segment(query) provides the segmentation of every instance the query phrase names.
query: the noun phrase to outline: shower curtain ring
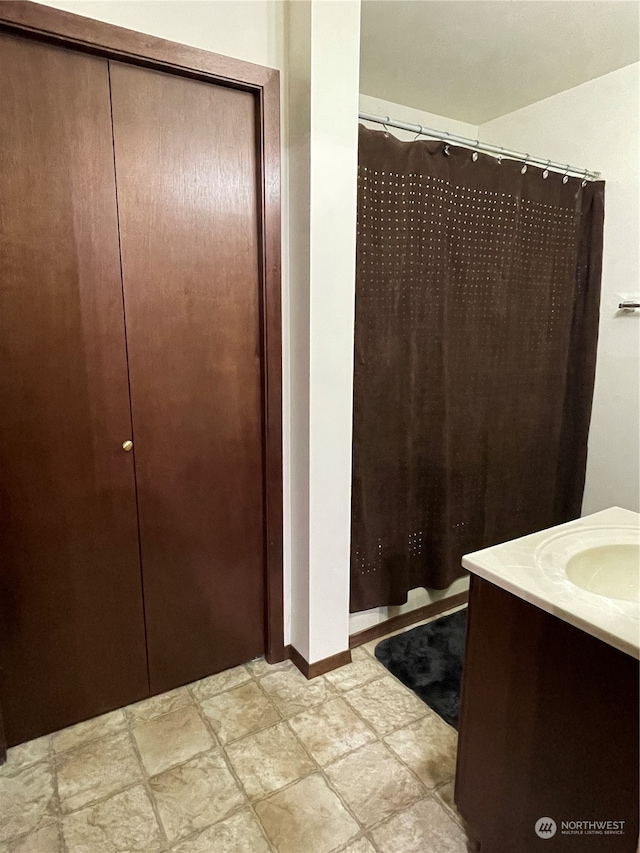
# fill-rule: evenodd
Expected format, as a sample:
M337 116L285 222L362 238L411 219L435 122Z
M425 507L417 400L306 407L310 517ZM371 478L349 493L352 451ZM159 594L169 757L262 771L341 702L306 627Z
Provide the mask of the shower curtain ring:
M385 132L385 136L388 137L390 136L389 131L386 123L384 122L382 122ZM387 124L390 120L390 118L388 115L386 118L386 119Z
M478 160L478 152L477 150L473 152L472 157L472 161L475 162ZM476 149L478 148L480 143L478 139L476 139L475 144L476 145Z
M586 187L587 184L588 170L585 169L584 172L584 177L582 181L581 185L583 188Z
M529 159L530 154L526 154L524 164L520 170L523 175L527 172L527 168L528 168L527 164Z
M421 125L419 125L419 130L414 138L414 141L416 141L423 131L423 126Z
M500 152L497 157L498 166L502 164L504 148L500 145Z
M566 169L562 179L563 184L567 183L569 179L568 174L570 167L568 163Z
M543 179L547 179L549 175L549 171L548 167L549 167L551 161L549 160L548 160L542 175Z

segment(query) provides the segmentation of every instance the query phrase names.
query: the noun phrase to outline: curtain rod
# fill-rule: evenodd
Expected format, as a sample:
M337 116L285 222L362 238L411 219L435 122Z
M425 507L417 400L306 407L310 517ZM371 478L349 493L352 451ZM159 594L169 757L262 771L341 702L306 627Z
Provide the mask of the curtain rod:
M539 158L486 143L449 133L445 131L436 130L418 125L394 120L389 117L372 115L365 113L359 113L359 119L392 127L452 143L479 151L483 151L498 155L499 158L505 157L523 162L528 165L540 166L545 169L581 177L585 180L597 180L601 177L599 173Z

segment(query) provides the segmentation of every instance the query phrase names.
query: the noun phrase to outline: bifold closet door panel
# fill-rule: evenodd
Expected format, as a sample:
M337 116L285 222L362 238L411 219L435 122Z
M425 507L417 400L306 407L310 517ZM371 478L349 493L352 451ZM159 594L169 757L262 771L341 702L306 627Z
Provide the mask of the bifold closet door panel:
M10 745L129 703L148 694L133 460L121 447L131 433L107 61L0 33L0 458L0 700Z
M260 298L255 100L246 92L111 62L112 103L143 574L151 689L154 693L246 661L264 651L263 491L261 405Z

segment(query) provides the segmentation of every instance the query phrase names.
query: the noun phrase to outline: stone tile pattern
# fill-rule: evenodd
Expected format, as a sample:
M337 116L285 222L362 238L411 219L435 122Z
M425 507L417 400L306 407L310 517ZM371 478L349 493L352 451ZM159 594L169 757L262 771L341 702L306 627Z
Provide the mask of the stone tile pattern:
M307 682L289 661L271 667L261 659L9 750L8 764L0 768L0 853L264 853L408 853L428 851L463 853L475 849L452 800L457 734L375 660L373 643L354 651L354 663Z

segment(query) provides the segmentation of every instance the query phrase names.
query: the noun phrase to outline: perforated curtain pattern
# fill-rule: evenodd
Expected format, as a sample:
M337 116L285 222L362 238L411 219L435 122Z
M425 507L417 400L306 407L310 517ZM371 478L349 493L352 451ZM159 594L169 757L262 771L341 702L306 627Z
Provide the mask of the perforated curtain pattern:
M480 155L475 163L469 150L451 147L448 157L441 142L406 142L360 127L359 155L353 444L351 611L405 603L410 588L444 588L462 574L461 555L580 516L595 367L599 306L604 200L604 182L581 185L581 180L552 173L545 180L540 169L529 167L523 176L520 163Z

